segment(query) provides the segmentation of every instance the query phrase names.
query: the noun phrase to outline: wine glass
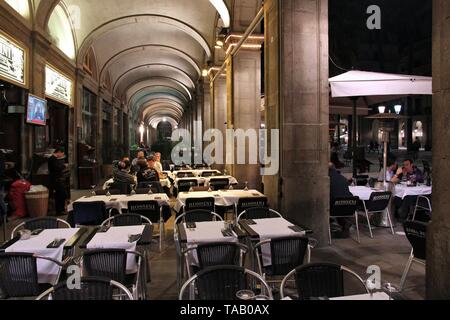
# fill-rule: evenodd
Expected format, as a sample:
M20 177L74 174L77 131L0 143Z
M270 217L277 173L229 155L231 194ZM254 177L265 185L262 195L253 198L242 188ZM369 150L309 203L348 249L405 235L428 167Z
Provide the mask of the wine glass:
M152 195L153 193L152 188L152 184L149 184L148 187L149 188L148 195Z
M108 185L107 190L106 196L108 197L111 197L110 188Z
M385 283L383 286L383 291L388 294L389 298L389 300L394 300L392 295L400 292L399 288L395 285L391 283Z
M91 189L92 189L91 193L94 197L96 194L95 190L96 186L96 185L91 185Z
M131 185L131 195L136 195L136 191L135 188L136 186L135 185Z
M256 296L254 292L250 290L241 290L236 293L236 297L240 300L254 300Z
M208 182L209 189L208 187L208 192L212 192L211 184L209 183Z
M230 183L229 190L234 190L232 183L231 185Z
M375 282L370 278L366 280L366 286L370 294L370 298L372 299L373 298L373 294L377 288Z
M248 181L246 181L245 184L245 188L244 189L245 191L249 191L248 185Z

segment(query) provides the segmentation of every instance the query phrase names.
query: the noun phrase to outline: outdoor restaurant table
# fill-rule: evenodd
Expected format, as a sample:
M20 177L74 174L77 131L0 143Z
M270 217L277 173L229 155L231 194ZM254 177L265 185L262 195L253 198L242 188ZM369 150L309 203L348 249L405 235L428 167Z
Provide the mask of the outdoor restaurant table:
M354 300L367 301L381 301L392 300L386 293L382 292L377 292L372 295L368 294L355 295L351 296L346 296L333 298L327 299L329 300L344 301ZM294 300L290 297L286 297L281 300L285 300L287 301Z
M123 249L127 251L135 251L139 242L143 236L145 229L147 229L147 234L151 229L151 225L141 225L139 226L111 227L105 232L99 232L100 228L89 238L84 242L81 248L92 249ZM132 254L127 257L127 274L137 273L137 267L135 258ZM140 239L133 242L129 242L129 235L141 235Z
M196 177L176 178L174 183L174 187L178 189L178 183L179 181L188 180L197 180L199 185L209 185L210 180L213 179L228 179L230 185L237 185L238 183L237 179L235 177L222 175L222 176L202 177Z
M163 171L163 173L167 174L172 180L176 180L177 178L177 174L180 173L194 173L192 174L196 177L201 177L204 172L214 172L217 174L221 175L221 172L217 170L209 169L196 170L192 169L193 170L188 170L172 171L174 172L168 171Z
M124 210L128 210L128 202L133 201L158 201L160 206L169 205L169 197L165 194L137 194L135 195L122 195L100 196L89 196L83 197L68 205L67 211L73 211L73 203L78 202L87 202L104 201L107 209L113 208L118 210L120 213Z
M171 188L171 183L169 179L168 178L166 179L160 179L160 181L159 181L162 187L165 188L163 187ZM103 186L103 190L107 190L114 182L114 179L109 179L109 180L105 182ZM151 183L152 182L147 183L150 185Z
M64 250L69 250L73 248L84 234L87 230L85 228L79 229L81 228L65 229L62 228L58 229L48 229L44 230L39 234L27 240L20 240L19 236L16 237L3 245L0 252L13 253L31 253L36 255L53 259L62 262ZM37 259L37 265L38 279L39 283L55 283L56 280L60 271L60 267L52 262L40 259ZM65 239L66 241L57 248L46 248L56 239Z
M233 230L235 237L226 237L222 234L222 230L225 226L225 222L221 221L209 221L207 222L196 222L196 226L195 230L188 229L185 223L181 223L177 225L178 231L179 241L184 244L187 243L191 244L193 243L197 244L201 243L218 242L223 242L234 241L242 238L247 235L238 228L234 227Z
M353 195L354 196L359 197L359 199L363 201L367 201L370 200L370 197L373 192L384 192L384 189L378 189L362 186L352 186L348 188Z
M432 193L432 187L430 186L423 185L415 186L411 187L406 185L400 184L399 184L395 186L395 190L394 195L399 198L404 199L408 196L418 196L431 195Z
M393 300L391 299L390 299L389 295L383 292L375 292L377 293L373 293L373 295L369 294L365 294L349 296L338 297L334 298L330 298L329 300L335 300L339 301L346 300L363 300L370 301L368 300L377 301Z
M249 198L264 197L263 194L256 190L221 190L219 191L215 191L207 192L209 191L201 192L183 192L179 193L174 209L176 212L180 212L186 202L186 199L191 198L206 198L211 197L215 198L215 206L221 206L228 207L236 205L241 198Z
M206 222L196 222L196 226L195 230L188 229L186 223L181 223L176 226L177 230L177 266L177 282L180 286L185 264L182 254L183 250L184 250L198 244L216 242L236 242L245 237L247 235L235 226L233 229L233 236L229 237L226 237L221 233L225 226L225 222L221 221L208 221ZM198 258L196 252L190 254L190 259L193 265L198 265Z
M256 224L250 224L250 220L240 220L239 223L240 227L245 231L253 242L268 240L268 239L292 236L296 235L305 236L313 232L309 229L302 226L297 226L283 218L268 218L266 219L255 219L252 221ZM263 262L264 266L271 266L271 257L270 244L266 244L261 247L263 258ZM290 227L299 228L299 231L295 231Z

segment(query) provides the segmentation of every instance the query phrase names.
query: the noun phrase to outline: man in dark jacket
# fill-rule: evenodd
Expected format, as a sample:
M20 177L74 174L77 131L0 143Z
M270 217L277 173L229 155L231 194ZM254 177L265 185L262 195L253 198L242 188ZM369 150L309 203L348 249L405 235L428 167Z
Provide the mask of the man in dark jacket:
M337 171L331 162L329 165L330 189L330 205L332 205L337 198L347 197L351 197L353 196L349 189L349 184L347 179ZM338 222L342 229L341 231L335 233L335 236L339 238L349 238L349 231L352 224L351 220L347 218L337 218Z
M65 215L65 205L67 197L65 184L67 171L67 167L65 163L65 151L63 147L58 147L48 161L48 167L50 179L51 188L55 193L55 207L56 215Z
M4 221L3 217L7 215L6 208L4 201L4 189L5 169L6 165L5 162L5 158L3 153L0 149L0 225L2 225Z

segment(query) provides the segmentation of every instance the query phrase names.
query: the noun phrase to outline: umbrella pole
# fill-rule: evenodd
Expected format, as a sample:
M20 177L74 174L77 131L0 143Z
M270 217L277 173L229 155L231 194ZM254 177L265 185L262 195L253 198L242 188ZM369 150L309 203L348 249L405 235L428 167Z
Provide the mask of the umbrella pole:
M357 160L356 156L357 152L357 144L356 146L357 134L356 127L357 123L356 119L357 115L357 101L359 97L352 97L353 105L352 127L352 133L353 163L353 178L357 178L357 169L356 164Z
M384 144L383 161L383 183L384 187L386 187L386 183L387 163L387 151L388 143L386 138L384 138Z

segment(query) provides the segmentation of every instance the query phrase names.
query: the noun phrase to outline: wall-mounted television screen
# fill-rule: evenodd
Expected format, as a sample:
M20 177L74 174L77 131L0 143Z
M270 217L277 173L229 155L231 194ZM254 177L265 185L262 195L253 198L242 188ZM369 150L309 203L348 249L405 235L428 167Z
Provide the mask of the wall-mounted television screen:
M27 117L26 121L27 123L36 125L45 126L46 125L47 113L47 101L44 99L42 99L30 94L28 97L27 112Z

